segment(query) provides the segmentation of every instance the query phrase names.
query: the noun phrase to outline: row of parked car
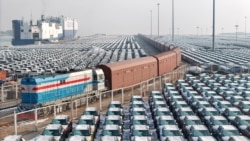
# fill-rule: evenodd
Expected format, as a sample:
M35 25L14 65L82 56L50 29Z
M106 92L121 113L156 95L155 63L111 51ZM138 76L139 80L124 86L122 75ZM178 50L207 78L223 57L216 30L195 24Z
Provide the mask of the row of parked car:
M249 140L249 127L250 116L241 112L242 111L237 107L245 107L240 105L250 106L247 101L249 101L243 98L237 103L235 100L239 95L245 93L249 93L246 91L242 91L237 93L237 88L224 87L219 82L225 82L226 78L236 79L237 78L241 78L241 80L245 80L249 77L245 75L240 76L230 75L225 76L221 75L215 75L211 77L207 75L202 75L198 78L191 75L186 75L186 80L178 80L176 85L178 90L181 94L181 95L170 94L170 99L174 99L179 102L184 101L189 105L189 109L181 109L189 111L188 115L194 115L199 117L199 121L197 121L198 124L202 123L202 124L206 125L212 136L218 140L228 140L234 138L234 139ZM230 90L231 94L232 95L228 95L228 98L220 96L220 94L224 94L229 93ZM169 87L165 89L165 90L171 93L174 87ZM179 123L183 128L182 120L181 118L178 118ZM183 133L187 132L184 127ZM231 91L235 89L236 91Z
M105 36L101 37L95 36L91 36L93 37L79 39L71 42L62 44L42 45L35 45L22 47L4 48L0 48L0 69L8 71L9 76L15 75L19 77L26 75L41 75L47 73L64 72L82 70L82 69L94 67L99 64L103 64L125 60L129 59L142 57L147 55L143 49L134 38L134 36Z

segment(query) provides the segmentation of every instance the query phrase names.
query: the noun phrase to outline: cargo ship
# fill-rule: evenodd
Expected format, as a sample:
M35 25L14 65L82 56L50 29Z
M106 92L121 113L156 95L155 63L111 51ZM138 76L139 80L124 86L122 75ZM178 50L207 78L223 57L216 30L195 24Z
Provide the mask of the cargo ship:
M41 15L41 19L34 22L31 19L30 22L26 22L22 19L23 20L12 20L13 37L12 41L12 45L25 45L39 43L48 43L57 42L61 40L70 40L75 38L78 28L78 23L76 19L74 19L67 17L62 16L56 17L46 17L43 15Z

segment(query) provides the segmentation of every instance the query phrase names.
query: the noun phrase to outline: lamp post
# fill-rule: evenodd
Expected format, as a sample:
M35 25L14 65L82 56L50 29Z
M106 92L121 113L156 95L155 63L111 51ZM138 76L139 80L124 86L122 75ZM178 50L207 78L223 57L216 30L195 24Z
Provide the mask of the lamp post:
M172 40L174 43L174 0L172 0Z
M237 41L237 33L239 25L235 25L236 31L236 43Z
M246 36L246 27L247 17L245 15L245 38Z
M159 3L157 4L158 8L158 38L159 36L159 6L160 4Z
M150 34L152 37L152 10L150 10Z
M215 43L215 0L213 0L213 27L212 40L212 50L214 53Z

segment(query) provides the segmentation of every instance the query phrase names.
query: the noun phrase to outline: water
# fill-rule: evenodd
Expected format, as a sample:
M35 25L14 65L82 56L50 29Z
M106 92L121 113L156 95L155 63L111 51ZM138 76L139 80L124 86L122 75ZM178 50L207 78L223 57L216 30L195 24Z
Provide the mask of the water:
M12 36L6 35L0 35L0 47L3 46L13 46L11 44Z

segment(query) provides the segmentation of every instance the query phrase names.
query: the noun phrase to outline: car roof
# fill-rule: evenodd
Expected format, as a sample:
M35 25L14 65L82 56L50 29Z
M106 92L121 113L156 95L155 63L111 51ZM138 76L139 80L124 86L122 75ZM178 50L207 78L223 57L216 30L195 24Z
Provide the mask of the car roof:
M111 101L110 104L121 104L121 102L119 101Z
M133 106L132 111L145 111L145 109L141 107L134 107Z
M120 111L122 109L114 107L110 107L109 109L108 107L108 111Z
M180 130L177 125L164 125L163 128L165 130Z
M227 107L229 108L225 108L228 109L230 111L240 111L238 108L234 107Z
M87 111L97 111L97 108L95 107L88 107L84 110Z
M220 125L219 128L223 128L225 130L238 130L235 126L231 125Z
M204 125L190 125L186 127L190 129L191 128L193 128L195 130L208 130L206 126Z
M197 116L195 115L192 115L188 116L184 116L185 119L190 120L199 120L201 119Z
M119 126L117 125L105 125L104 128L106 130L115 130L119 129Z
M78 124L80 125L76 125L75 129L78 130L86 130L90 129L90 125L84 124L86 125L82 124Z
M229 141L249 141L249 139L247 137L243 136L231 136L229 139Z
M81 115L80 119L84 120L85 119L93 119L95 117L92 115Z
M111 120L118 120L116 119L120 120L122 118L118 115L110 115L106 117L106 119Z
M144 102L142 101L133 101L132 105L133 104L144 104Z
M47 129L59 129L63 126L60 124L49 124L44 128Z
M178 136L168 136L166 140L169 141L184 141L186 140L182 137Z
M82 136L71 136L69 139L69 141L85 141L86 139L86 137Z
M199 136L198 139L198 141L218 141L212 136Z
M147 119L147 117L143 115L135 115L134 117L133 115L133 120L142 120Z
M133 95L135 96L132 96L132 98L142 98L142 96L137 95Z
M149 130L148 127L149 126L143 125L133 125L133 130Z
M115 136L102 136L101 140L104 141L118 141L118 138Z
M235 117L238 117L242 120L250 120L250 116L246 115L239 115Z
M155 110L157 111L170 111L168 108L164 107L160 107Z
M202 109L205 109L203 110L210 111L218 111L213 107L207 107Z
M175 119L171 116L160 116L160 118L158 119L165 120L173 120Z
M228 120L223 116L211 116L211 118L213 118L215 120Z

